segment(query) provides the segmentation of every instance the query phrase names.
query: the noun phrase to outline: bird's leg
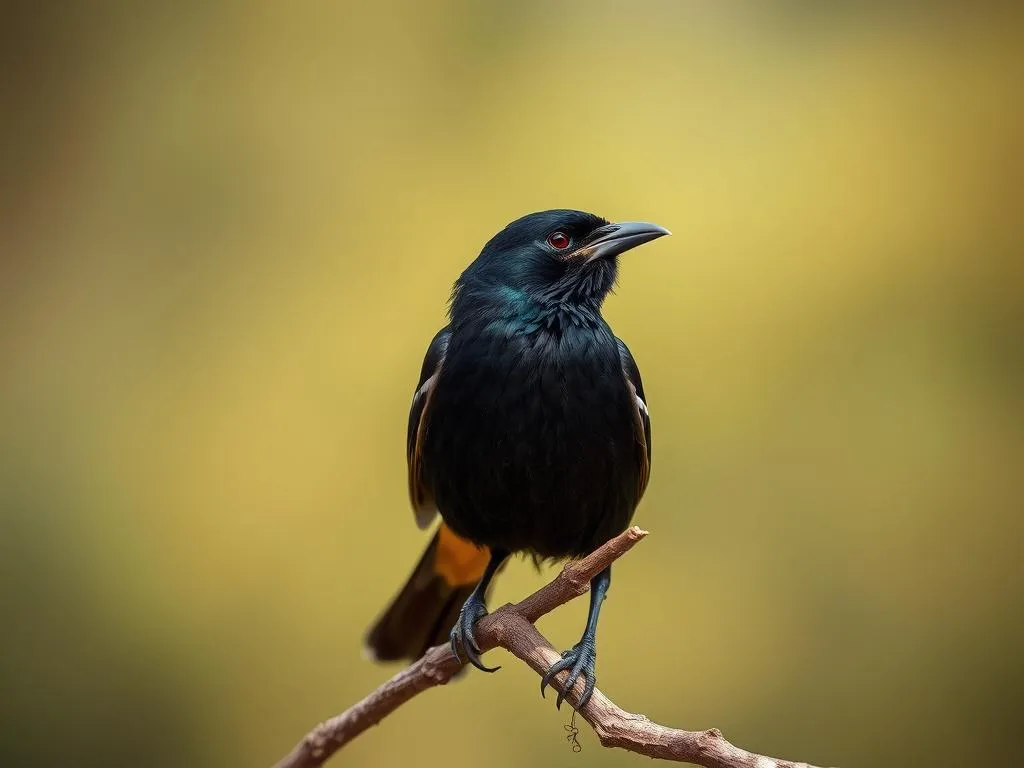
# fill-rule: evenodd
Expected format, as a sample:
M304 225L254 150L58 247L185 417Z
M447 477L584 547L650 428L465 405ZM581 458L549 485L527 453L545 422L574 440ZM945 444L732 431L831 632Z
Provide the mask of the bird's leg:
M544 697L545 688L559 672L569 669L569 674L555 703L559 709L566 693L572 689L581 673L585 675L585 687L577 709L581 709L589 701L596 683L596 630L601 605L610 586L611 578L611 565L591 579L590 602L587 625L580 641L571 649L563 652L561 660L555 663L544 675L541 682L541 692Z
M474 638L473 629L476 622L488 613L485 602L486 592L491 580L509 553L503 550L492 549L489 562L480 581L467 599L450 634L452 653L461 661L459 650L461 645L469 662L482 671L489 672L497 671L500 667L488 668L482 662L479 655L481 651Z

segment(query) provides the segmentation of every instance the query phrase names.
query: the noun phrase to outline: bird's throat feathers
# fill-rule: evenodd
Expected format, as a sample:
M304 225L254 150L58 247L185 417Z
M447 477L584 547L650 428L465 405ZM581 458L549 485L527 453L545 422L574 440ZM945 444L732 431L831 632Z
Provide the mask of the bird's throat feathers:
M568 272L546 285L518 284L473 273L469 270L461 276L454 286L449 314L454 328L479 324L488 325L498 323L521 327L525 330L544 328L554 330L561 327L597 325L603 323L600 310L604 299L614 286L618 267L614 260L602 260Z

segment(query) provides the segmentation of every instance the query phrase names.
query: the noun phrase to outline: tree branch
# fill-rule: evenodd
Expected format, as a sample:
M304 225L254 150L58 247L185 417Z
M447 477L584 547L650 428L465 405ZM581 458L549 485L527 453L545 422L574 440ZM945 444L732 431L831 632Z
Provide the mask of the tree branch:
M561 657L533 625L540 617L588 591L590 580L648 534L634 525L585 558L567 563L557 577L518 604L506 604L478 622L474 634L482 652L501 645L541 675ZM654 758L693 763L706 768L815 768L805 763L797 763L758 755L734 746L724 738L719 730L687 731L662 726L641 715L623 711L595 687L591 699L578 713L592 726L604 747L618 747ZM462 666L447 645L438 645L343 713L317 725L274 768L318 768L343 746L416 695L432 687L447 683ZM565 700L575 707L585 685L580 678ZM568 670L557 675L553 686L560 691L568 674Z

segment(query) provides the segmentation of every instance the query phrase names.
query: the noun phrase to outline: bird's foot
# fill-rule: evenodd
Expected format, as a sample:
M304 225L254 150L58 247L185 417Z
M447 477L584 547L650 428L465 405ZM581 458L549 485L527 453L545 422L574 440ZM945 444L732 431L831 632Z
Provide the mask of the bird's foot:
M474 593L466 601L450 634L451 648L453 653L461 663L462 659L459 650L461 646L467 660L480 670L487 672L496 672L501 666L491 668L484 665L480 658L481 651L474 637L473 629L476 622L488 613L486 606L483 600Z
M569 673L556 701L556 707L560 708L567 692L571 691L581 674L585 675L585 687L576 710L582 709L588 702L593 692L596 682L596 651L594 639L585 637L571 649L563 652L560 660L551 666L542 678L541 685L541 695L544 696L546 686L552 682L556 675L564 670L568 669Z

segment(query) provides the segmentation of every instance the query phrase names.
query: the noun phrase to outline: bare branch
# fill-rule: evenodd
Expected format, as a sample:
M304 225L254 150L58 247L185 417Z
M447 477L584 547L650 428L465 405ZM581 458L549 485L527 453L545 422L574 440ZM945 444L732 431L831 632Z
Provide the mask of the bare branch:
M648 534L634 525L585 558L567 563L557 577L518 604L507 604L479 621L474 633L482 652L501 645L541 675L561 657L533 625L540 617L588 591L590 580ZM624 711L607 698L599 689L595 689L588 704L578 712L595 730L603 746L621 748L654 758L697 764L706 768L815 768L805 763L798 763L757 755L730 744L716 728L704 731L687 731L664 727L640 715ZM462 666L446 644L430 648L425 655L347 710L313 728L274 768L318 768L343 746L416 695L434 686L446 684ZM575 707L585 686L581 678L565 699ZM558 674L553 686L560 691L569 672Z

